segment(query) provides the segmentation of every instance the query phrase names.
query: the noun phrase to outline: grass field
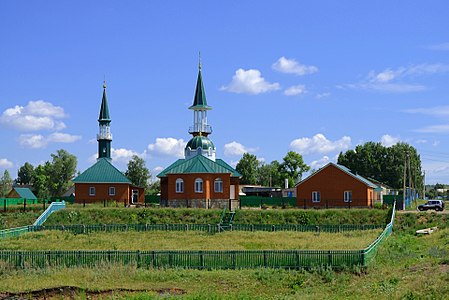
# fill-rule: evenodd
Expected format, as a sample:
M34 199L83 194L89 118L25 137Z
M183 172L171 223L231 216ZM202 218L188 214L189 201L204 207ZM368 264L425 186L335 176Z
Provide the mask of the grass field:
M29 233L17 238L12 238L0 240L0 249L9 250L268 250L291 250L302 249L325 250L354 250L366 248L383 230L369 230L367 231L357 231L342 233L321 233L317 235L312 232L248 232L236 231L210 235L206 233L193 231L183 232L158 231L148 232L137 232L133 231L123 232L98 232L87 234L73 234L69 232L53 231L45 231Z
M77 298L126 299L157 299L161 298L206 299L381 299L447 299L449 288L447 284L449 280L449 229L444 229L428 236L415 236L404 231L396 231L380 248L374 264L365 270L355 268L336 272L325 267L307 271L303 270L266 269L244 270L214 270L210 271L175 269L159 270L117 266L105 266L94 269L78 268L60 268L17 270L0 265L0 291L9 296L6 292L18 293L23 292L29 295L43 295L42 288L50 296L52 289L56 292L54 299L60 299L64 296ZM39 291L34 294L30 291Z

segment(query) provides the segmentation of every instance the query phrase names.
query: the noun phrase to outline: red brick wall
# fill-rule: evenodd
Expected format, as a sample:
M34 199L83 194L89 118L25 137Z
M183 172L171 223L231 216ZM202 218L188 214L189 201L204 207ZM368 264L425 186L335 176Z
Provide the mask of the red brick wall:
M131 185L124 183L75 183L75 203L81 203L85 201L87 203L92 202L96 202L106 200L116 200L121 202L125 201L128 205L131 198L132 189ZM144 203L144 188L139 188L139 203ZM89 187L95 187L96 191L95 196L89 196ZM110 197L109 193L109 187L115 187L115 195Z
M350 205L354 207L372 207L373 203L373 189L357 179L332 165L329 165L300 184L296 187L297 197L297 206L302 207L305 203L307 207L348 207L349 203L344 201L344 191L352 191L352 201ZM312 191L316 191L320 192L321 200L319 203L312 202Z
M204 174L169 174L166 181L161 181L161 195L161 199L165 200L180 199L229 199L230 187L230 174L211 174L208 173ZM223 192L219 193L214 191L214 182L216 178L221 178L223 182ZM184 180L184 193L176 193L176 181L179 177ZM195 193L195 180L200 177L203 181L203 193ZM163 189L165 193L162 193Z

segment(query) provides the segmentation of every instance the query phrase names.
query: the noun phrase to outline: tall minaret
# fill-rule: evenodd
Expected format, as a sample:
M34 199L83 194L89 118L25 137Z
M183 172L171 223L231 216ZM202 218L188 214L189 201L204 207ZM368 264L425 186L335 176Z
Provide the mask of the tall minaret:
M111 147L112 135L110 131L110 121L111 123L106 95L106 84L104 81L103 88L103 94L100 112L98 121L99 123L99 134L97 134L98 148L98 159L103 158L111 159Z
M189 133L193 135L193 137L187 144L185 148L185 155L186 159L193 157L197 155L201 155L215 161L216 148L212 142L207 136L212 133L212 127L207 122L207 111L212 109L207 103L202 80L201 69L201 59L199 62L199 69L195 93L193 105L188 108L194 111L193 125L189 129Z
M194 111L194 125L189 128L189 133L195 136L200 135L206 136L212 132L212 127L207 124L207 111L212 109L212 107L208 106L207 103L203 85L201 71L201 59L199 62L199 69L196 88L193 105L188 108Z

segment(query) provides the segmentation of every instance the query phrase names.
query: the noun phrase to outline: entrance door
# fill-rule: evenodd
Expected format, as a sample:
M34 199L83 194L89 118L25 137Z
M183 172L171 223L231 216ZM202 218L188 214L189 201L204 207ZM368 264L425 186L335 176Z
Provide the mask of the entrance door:
M134 190L133 188L132 193L132 199L131 199L133 204L136 203L138 203L139 196L139 192L138 190Z
M235 185L230 185L230 199L233 200L235 199Z

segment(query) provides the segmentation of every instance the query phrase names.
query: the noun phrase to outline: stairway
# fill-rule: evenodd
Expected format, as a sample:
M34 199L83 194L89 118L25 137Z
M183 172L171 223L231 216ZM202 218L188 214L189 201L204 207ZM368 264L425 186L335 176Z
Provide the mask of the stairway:
M219 225L220 225L220 231L226 231L231 229L232 223L235 217L236 211L227 211L225 206Z

